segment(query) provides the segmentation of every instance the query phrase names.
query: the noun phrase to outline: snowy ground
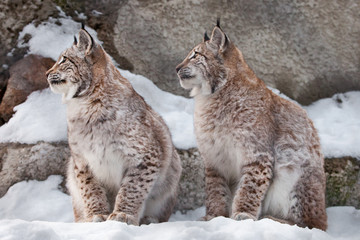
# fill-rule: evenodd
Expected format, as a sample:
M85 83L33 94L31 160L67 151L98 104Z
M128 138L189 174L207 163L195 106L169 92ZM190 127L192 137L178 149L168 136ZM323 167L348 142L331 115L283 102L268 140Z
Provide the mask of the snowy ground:
M179 212L172 215L170 222L137 227L138 226L129 226L124 223L111 221L100 223L73 223L71 203L70 197L58 190L58 185L63 179L59 176L51 176L45 181L38 181L20 182L11 187L6 195L0 199L0 240L39 240L82 239L86 240L111 239L159 239L163 240L172 239L187 240L191 239L214 240L218 239L227 240L240 239L244 240L271 239L285 240L304 239L324 240L339 239L360 240L360 211L350 207L333 207L327 209L329 226L326 232L315 229L311 230L283 224L267 219L257 221L247 220L239 222L227 218L219 217L207 222L195 221L205 213L204 207L183 215Z
M147 226L136 227L117 222L91 223L77 224L73 222L70 198L57 189L61 176L51 176L48 180L41 182L35 181L21 182L11 187L6 195L0 199L0 239L57 239L187 239L322 239L355 239L360 240L360 211L350 207L336 207L327 209L329 220L329 227L326 233L317 229L311 230L282 224L266 219L256 222L249 220L238 222L224 218L216 218L209 222L202 222L194 221L204 214L204 207L184 215L177 213L172 216L169 223L155 224ZM314 122L321 139L321 144L326 157L339 157L348 155L360 158L360 149L357 145L360 141L360 131L360 112L357 108L360 104L360 92L351 92L343 94L338 94L331 98L321 100L305 108ZM34 143L40 140L49 141L66 140L66 107L61 102L61 96L53 94L50 90L46 90L35 92L29 96L27 101L15 108L16 112L13 118L6 124L0 127L0 142L13 142ZM149 80L144 77L120 70L122 74L131 81L135 89L165 120L171 131L174 143L179 148L185 149L196 146L193 130L193 100L173 95L160 90ZM20 35L19 45L27 45L30 53L39 54L56 60L60 52L72 45L73 35L77 34L81 24L75 22L62 13L61 26L55 23L56 19L50 19L45 23L35 26L31 24L24 28ZM26 34L33 35L28 43L22 43L22 38ZM93 30L88 29L96 39L96 34Z

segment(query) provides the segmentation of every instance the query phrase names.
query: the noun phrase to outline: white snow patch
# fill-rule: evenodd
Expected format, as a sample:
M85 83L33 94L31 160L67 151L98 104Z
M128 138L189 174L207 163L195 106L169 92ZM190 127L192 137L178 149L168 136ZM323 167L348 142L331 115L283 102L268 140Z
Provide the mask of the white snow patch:
M53 175L48 177L47 181L25 181L17 183L11 187L9 189L5 196L0 199L0 219L20 219L28 221L36 221L69 222L73 222L74 220L72 212L71 197L60 191L58 187L63 179L62 177Z
M322 149L326 157L335 157L352 156L360 159L360 101L360 91L353 91L342 94L336 94L331 98L322 99L311 104L310 106L304 107L313 121L315 126L319 132Z
M67 141L66 106L61 101L61 95L53 94L50 89L45 89L45 90L33 92L24 103L19 105L14 108L15 114L7 123L0 127L0 142L6 142L35 143L41 140L50 142L61 141Z
M103 13L96 10L92 10L91 14L96 17L100 17L99 16L103 15Z
M194 221L204 215L205 211L204 207L191 211L186 214L176 213L171 216L170 221L166 223L145 225L139 227L135 226L130 226L120 222L110 221L99 223L73 223L71 203L71 198L56 187L63 179L59 176L51 176L45 181L31 181L18 183L11 187L6 195L0 199L0 239L22 240L27 239L31 240L46 239L82 239L86 240L97 239L160 239L164 240L171 239L187 240L192 239L212 240L217 239L229 240L236 239L248 240L269 239L307 239L326 240L337 239L358 240L360 235L360 211L352 207L333 207L327 209L329 226L326 232L316 229L301 228L280 223L267 219L256 221L251 220L237 221L222 217L218 217L208 222Z
M77 16L79 19L86 20L87 18L87 17L84 13L80 13L77 11L75 11L75 14L77 14Z
M47 22L43 22L37 26L33 23L28 24L19 34L18 47L29 47L28 54L36 54L41 55L45 57L50 57L56 61L62 52L73 44L74 40L74 36L77 36L82 24L74 21L59 9L62 17L57 19L50 17ZM97 38L97 34L95 30L86 27L86 30L92 35L95 40L101 44L102 42ZM31 35L31 39L26 43L24 42L24 38L27 34Z

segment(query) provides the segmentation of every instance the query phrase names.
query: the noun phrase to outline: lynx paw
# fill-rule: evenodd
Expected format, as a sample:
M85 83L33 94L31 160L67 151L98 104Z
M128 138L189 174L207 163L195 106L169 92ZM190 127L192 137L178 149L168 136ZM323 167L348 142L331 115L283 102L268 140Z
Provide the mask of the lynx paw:
M138 226L139 224L139 223L136 217L133 216L125 213L123 212L113 212L112 215L111 213L107 219L107 220L111 220L123 222L129 224Z
M102 222L106 220L107 219L107 215L101 214L98 214L94 215L88 218L87 221L88 222Z
M143 217L141 220L141 224L143 224L147 225L153 223L159 223L159 219L155 217L147 216Z
M211 215L210 215L206 215L202 217L198 220L201 221L209 221L214 218L216 217Z
M242 212L235 212L234 215L233 213L231 218L238 221L249 219L256 220L256 217L248 213Z

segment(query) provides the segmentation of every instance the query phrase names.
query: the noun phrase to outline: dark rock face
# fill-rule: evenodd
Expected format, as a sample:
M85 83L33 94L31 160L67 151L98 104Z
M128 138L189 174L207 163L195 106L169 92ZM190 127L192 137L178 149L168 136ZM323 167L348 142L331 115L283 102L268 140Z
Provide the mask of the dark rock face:
M13 113L13 107L25 101L28 95L34 91L43 89L49 86L48 85L45 73L55 62L51 59L35 55L28 55L28 56L17 62L10 68L10 77L7 86L6 91L2 99L0 106L0 119L3 119L4 122L8 121L11 117Z
M26 53L27 49L17 48L17 42L20 31L30 22L39 23L45 20L50 16L56 17L58 14L55 4L50 0L2 0L0 3L0 45L0 103L5 91L7 82L9 75L9 69L15 62L23 58ZM1 119L0 124L1 126Z
M55 174L65 176L67 161L70 155L70 150L66 142L54 143L41 142L36 144L0 143L0 198L4 195L10 186L20 181L33 179L40 180L45 180L50 175ZM360 209L360 162L355 159L348 157L337 159L325 159L325 169L327 177L327 189L326 194L327 206L350 205ZM175 209L183 211L197 208L204 205L205 195L205 185L204 166L197 148L187 150L178 150L182 163L183 170L179 186L179 190L178 201Z
M351 157L345 157L343 158L336 158L326 159L325 164L325 168L327 179L327 205L329 206L346 205L355 206L356 208L360 208L360 161L357 160Z

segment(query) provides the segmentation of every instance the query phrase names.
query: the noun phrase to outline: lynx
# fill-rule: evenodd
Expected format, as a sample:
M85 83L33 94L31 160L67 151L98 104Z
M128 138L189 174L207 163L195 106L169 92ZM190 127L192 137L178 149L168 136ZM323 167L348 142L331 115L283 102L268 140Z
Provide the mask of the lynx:
M181 86L186 89L190 89L195 101L194 126L198 147L205 164L206 188L206 214L202 220L208 220L217 216L231 217L236 220L251 219L255 220L267 217L283 222L300 226L325 230L327 226L327 217L325 207L325 176L323 166L323 158L316 129L304 110L299 106L272 93L247 65L240 51L217 24L213 30L210 38L205 34L204 41L191 50L183 62L176 67Z
M69 161L67 182L73 203L74 216L76 222L115 220L135 225L146 223L167 221L176 202L178 184L181 172L181 165L179 157L172 143L170 133L162 118L135 92L128 80L123 77L113 64L110 57L85 29L81 29L79 33L79 41L75 38L74 45L63 52L56 63L47 73L47 78L52 91L63 94L63 100L67 105L68 140L71 151L71 157Z

